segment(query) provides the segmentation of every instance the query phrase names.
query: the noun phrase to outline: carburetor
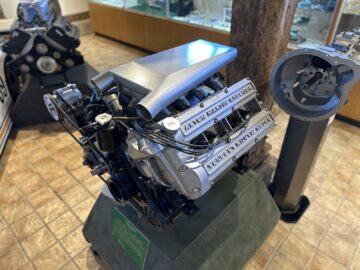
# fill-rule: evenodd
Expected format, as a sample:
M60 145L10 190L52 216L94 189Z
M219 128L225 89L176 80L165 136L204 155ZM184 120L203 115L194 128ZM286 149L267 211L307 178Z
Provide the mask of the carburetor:
M195 200L204 195L229 170L242 168L242 157L260 140L273 129L275 122L270 112L262 108L256 98L257 92L253 83L248 79L244 79L229 87L225 85L219 70L237 56L236 49L202 40L198 40L169 50L142 58L99 75L93 79L90 87L93 93L91 97L84 97L74 84L44 96L45 102L52 116L69 130L68 124L76 128L83 136L77 140L84 150L84 163L92 169L91 174L100 176L107 185L116 200L129 202L145 215L152 224L160 226L174 222L181 214L190 215L196 212ZM111 176L107 179L102 177L105 173Z

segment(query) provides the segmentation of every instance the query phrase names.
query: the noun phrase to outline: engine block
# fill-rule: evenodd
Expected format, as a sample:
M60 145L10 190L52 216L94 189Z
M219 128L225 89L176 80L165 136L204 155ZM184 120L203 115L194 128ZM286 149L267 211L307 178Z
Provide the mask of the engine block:
M83 135L77 140L84 149L84 163L92 168L92 174L101 176L115 198L120 201L128 201L146 216L155 225L160 226L173 222L182 214L190 215L196 212L194 201L205 194L227 172L232 169L242 170L244 155L276 125L270 112L262 108L256 98L258 94L253 83L247 78L227 88L219 70L236 57L236 50L230 47L200 40L143 58L101 74L94 78L90 87L94 94L90 97L84 97L74 84L44 96L45 103L53 117L65 125L70 124ZM109 179L102 176L109 173Z
M17 12L17 17L12 26L10 32L10 37L8 41L4 43L2 49L7 54L6 67L7 80L12 89L21 89L29 80L30 76L38 76L38 77L57 74L63 74L73 67L84 63L83 57L76 49L80 44L80 33L78 28L67 21L67 19L61 15L61 11L58 5L48 0L21 0L18 5Z

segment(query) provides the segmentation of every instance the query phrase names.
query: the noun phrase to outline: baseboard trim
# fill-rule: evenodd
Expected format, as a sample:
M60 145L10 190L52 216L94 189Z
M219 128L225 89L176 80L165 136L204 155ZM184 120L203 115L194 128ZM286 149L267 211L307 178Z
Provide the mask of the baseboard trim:
M355 120L348 117L347 117L340 115L336 115L335 119L337 119L338 120L346 123L360 128L360 121Z
M79 21L87 19L91 18L90 17L90 16L89 12L81 12L83 13L78 13L65 16L67 19L68 20L71 22Z

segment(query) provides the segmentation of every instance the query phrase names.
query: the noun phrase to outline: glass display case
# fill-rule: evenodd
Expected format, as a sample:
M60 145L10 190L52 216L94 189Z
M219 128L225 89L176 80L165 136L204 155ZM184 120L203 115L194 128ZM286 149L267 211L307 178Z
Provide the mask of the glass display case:
M333 18L334 12L337 5L337 0L300 0L296 11L294 17L293 21L293 25L290 34L290 43L295 44L300 46L298 47L306 47L317 46L325 43L328 35L331 22Z
M344 31L350 31L354 32L359 35L360 35L360 0L347 0L345 2L341 12L341 17L340 15L339 23L337 28L336 33L337 34Z
M134 6L137 6L139 1L137 0L91 0L91 2L96 3L98 3L115 7L124 8L130 8Z
M225 31L229 33L231 24L232 0L91 0L91 2L122 8L157 16L165 17L179 21Z
M350 31L360 33L360 0L300 0L293 21L293 25L290 34L290 42L289 47L293 49L300 47L311 47L320 45L330 41L335 36L333 32ZM206 27L211 30L217 30L225 34L230 33L232 12L232 0L90 0L94 2L111 5L146 14L164 17L173 21L178 21L186 24ZM343 1L346 4L342 5Z
M183 1L179 0L175 1L173 0L175 5L177 6L177 10L183 10L183 12L179 12L174 16L172 16L172 19L185 22L192 24L203 26L223 31L230 32L231 22L232 8L232 0L208 1L210 0L187 0Z

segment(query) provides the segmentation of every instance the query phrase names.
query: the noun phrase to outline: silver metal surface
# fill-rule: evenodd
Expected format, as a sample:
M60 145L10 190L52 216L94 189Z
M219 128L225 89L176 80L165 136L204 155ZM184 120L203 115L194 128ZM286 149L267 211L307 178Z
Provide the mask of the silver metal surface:
M158 113L202 82L236 57L237 53L235 49L230 47L201 40L198 40L169 50L145 57L125 65L119 67L111 71L116 81L135 92L133 96L141 95L143 97L136 106L136 110L139 116L147 120L153 119Z
M360 76L360 66L359 57L360 37L351 33L341 33L331 47L322 46L316 49L300 49L287 53L274 65L270 79L270 84L273 97L280 107L292 116L300 120L307 121L320 121L325 120L334 115L341 109L346 102L348 94Z
M154 179L160 183L172 187L186 196L191 199L197 199L207 192L216 181L233 167L238 159L253 147L257 142L263 138L274 128L275 124L270 112L262 110L251 118L245 127L231 135L229 139L221 143L212 150L207 153L200 156L196 156L180 152L175 149L162 146L140 136L135 135L129 132L127 142L128 146L127 150L129 157L133 160L136 167L144 176ZM192 137L184 137L181 132L177 132L175 138L184 142L188 142ZM213 114L209 119L209 123L214 126L217 115ZM252 89L252 83L247 80L239 84L245 86L245 90L249 85ZM226 98L231 98L236 93L240 91L235 91ZM213 96L209 101L217 100L219 96ZM237 105L242 104L241 98L236 101ZM233 89L238 89L238 85ZM245 95L245 101L248 96Z
M222 90L190 109L189 109L175 117L180 123L183 140L188 141L194 138L209 128L214 125L214 119L219 121L230 115L234 110L238 109L256 97L257 93L255 87L251 81L246 78L230 87Z
M51 57L47 56L41 56L37 61L37 66L40 71L46 74L51 74L57 71L58 65L56 61Z

